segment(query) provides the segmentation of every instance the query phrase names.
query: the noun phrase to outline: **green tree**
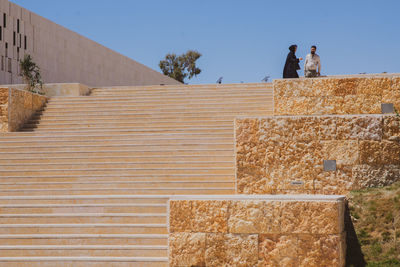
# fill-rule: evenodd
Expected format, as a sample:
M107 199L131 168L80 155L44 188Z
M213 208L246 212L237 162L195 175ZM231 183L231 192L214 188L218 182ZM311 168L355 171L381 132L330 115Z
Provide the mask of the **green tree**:
M43 84L40 72L40 69L29 54L25 54L24 58L23 59L20 63L21 74L25 83L27 84L27 90L33 92L42 94L41 93L41 92ZM36 89L39 85L40 90Z
M190 79L194 77L201 73L201 69L196 66L196 62L201 56L200 52L190 50L183 54L179 56L175 54L167 54L164 60L159 61L159 66L163 73L163 74L168 76L180 82L184 83L186 78Z

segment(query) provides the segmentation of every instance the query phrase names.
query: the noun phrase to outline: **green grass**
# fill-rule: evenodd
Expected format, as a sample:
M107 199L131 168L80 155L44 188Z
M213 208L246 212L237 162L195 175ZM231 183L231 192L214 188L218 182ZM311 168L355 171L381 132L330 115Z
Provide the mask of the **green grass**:
M370 188L351 192L348 197L349 203L349 209L351 217L363 255L368 267L400 267L400 181L389 186L378 188Z

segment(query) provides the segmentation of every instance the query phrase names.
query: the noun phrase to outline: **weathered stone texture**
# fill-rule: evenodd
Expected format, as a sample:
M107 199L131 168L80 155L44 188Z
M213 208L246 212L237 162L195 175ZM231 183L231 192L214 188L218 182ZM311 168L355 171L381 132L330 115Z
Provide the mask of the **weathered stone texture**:
M0 88L0 132L7 132L8 130L8 105L9 93L9 89L7 88Z
M205 266L206 233L172 233L169 237L169 260L170 266L176 267L197 266Z
M326 78L287 80L274 80L274 115L314 115L337 114L381 114L381 103L394 103L400 110L400 98L399 77L383 77Z
M215 234L211 233L206 235L206 242L207 246L206 251L206 266L213 266L217 267L222 266L229 266L248 267L256 265L258 261L258 235L234 234Z
M336 201L278 200L245 199L218 200L170 200L170 218L174 217L174 220L170 219L169 238L169 256L170 266L261 266L343 266L345 252L343 248L344 240L344 202L342 198ZM181 223L179 228L173 225L176 220L183 219L181 215L186 213L189 221L207 222L211 218L219 217L210 215L210 211L221 212L215 207L227 208L226 218L228 227L226 232L208 232L208 227L197 227L196 231L190 223ZM224 227L213 227L213 229L223 229ZM217 223L224 225L223 220Z
M328 116L279 116L236 120L236 127L241 130L236 134L241 138L236 140L237 152L236 156L237 168L237 192L243 194L284 194L288 193L307 194L346 194L349 190L358 188L362 184L370 184L364 179L372 179L371 186L379 180L384 184L389 184L400 179L391 171L380 177L371 177L382 173L375 171L368 171L365 178L360 177L361 170L375 166L383 166L390 169L400 165L400 142L399 118L394 115L332 115ZM336 160L336 171L323 171L323 160ZM249 132L251 136L246 138L245 134ZM361 183L357 182L356 179L361 179Z
M46 104L47 98L44 96L21 90L15 89L4 88L0 88L0 125L1 131L9 131L11 132L19 130L31 117L35 112L39 110Z
M250 201L236 201L231 203L229 210L230 215L228 221L229 233L241 233L245 234L260 233L280 233L280 210L281 210L279 202Z

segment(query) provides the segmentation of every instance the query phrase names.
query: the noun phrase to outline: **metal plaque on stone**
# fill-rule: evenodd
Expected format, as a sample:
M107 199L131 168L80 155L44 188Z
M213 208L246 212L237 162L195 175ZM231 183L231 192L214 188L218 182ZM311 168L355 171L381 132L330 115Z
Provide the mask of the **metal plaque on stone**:
M293 185L298 185L296 186L304 185L304 182L302 181L291 181L290 184Z
M394 107L393 103L382 103L381 106L381 110L382 114L393 113L394 113Z
M323 165L324 167L324 171L336 171L336 160L324 160Z

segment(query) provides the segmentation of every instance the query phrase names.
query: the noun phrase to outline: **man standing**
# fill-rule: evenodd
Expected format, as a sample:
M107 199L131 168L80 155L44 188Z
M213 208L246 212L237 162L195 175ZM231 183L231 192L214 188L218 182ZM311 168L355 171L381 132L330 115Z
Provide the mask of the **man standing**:
M314 44L311 48L311 53L306 56L304 68L305 77L310 78L320 76L321 68L320 58L316 53L316 49L317 49L315 45Z

